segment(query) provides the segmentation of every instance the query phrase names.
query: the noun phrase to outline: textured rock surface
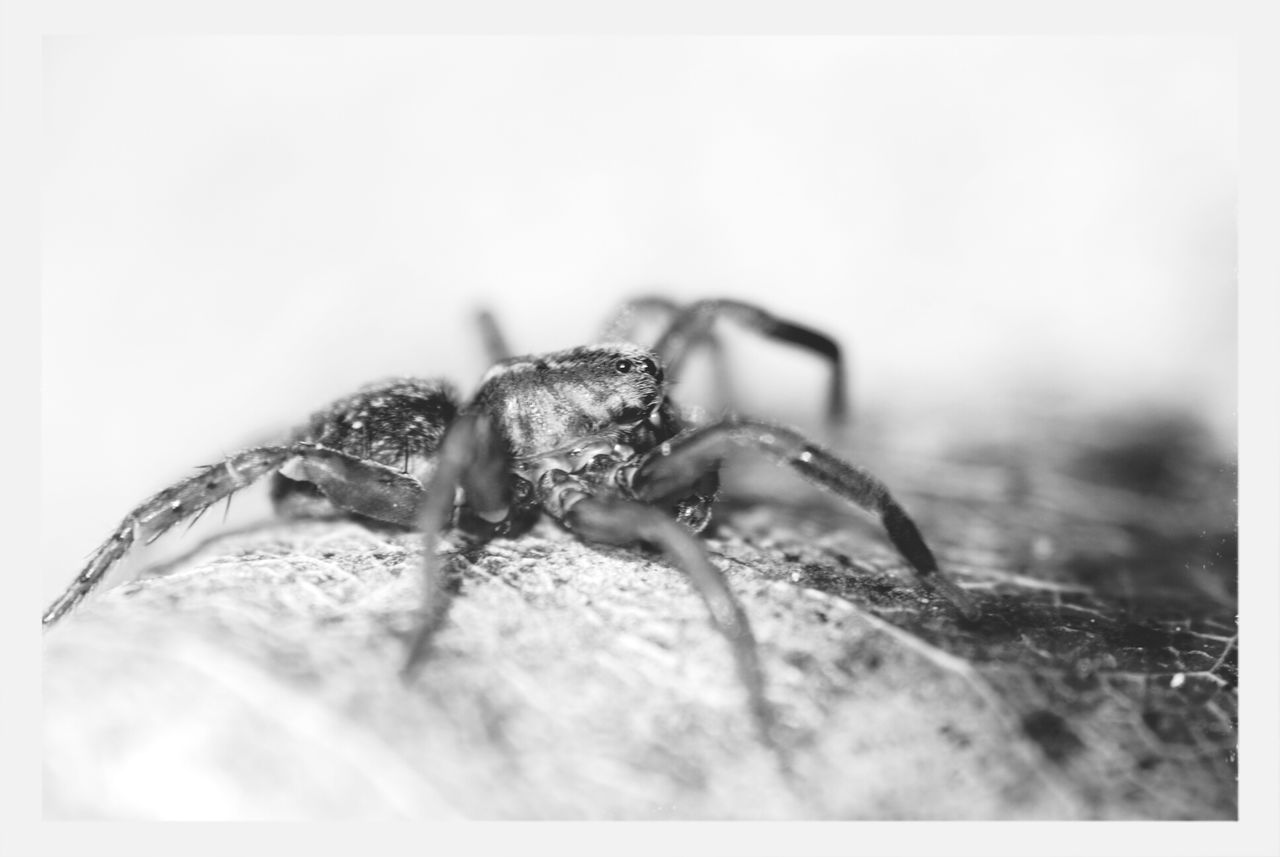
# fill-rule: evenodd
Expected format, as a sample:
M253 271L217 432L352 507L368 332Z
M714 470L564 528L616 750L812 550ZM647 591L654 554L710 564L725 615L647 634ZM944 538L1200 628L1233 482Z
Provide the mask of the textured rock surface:
M503 818L1234 818L1236 693L1234 463L1214 455L1192 425L1172 418L1065 429L1055 422L1031 427L1032 442L994 446L948 440L907 457L868 443L856 457L884 477L911 509L952 577L981 598L988 615L972 626L918 590L874 525L773 467L744 466L706 542L752 618L794 776L788 782L753 737L727 648L678 574L643 553L586 547L551 527L488 547L458 573L461 592L433 660L409 686L396 675L418 600L417 538L341 522L270 523L198 546L174 568L98 594L45 638L45 810L48 818L297 818L458 817Z

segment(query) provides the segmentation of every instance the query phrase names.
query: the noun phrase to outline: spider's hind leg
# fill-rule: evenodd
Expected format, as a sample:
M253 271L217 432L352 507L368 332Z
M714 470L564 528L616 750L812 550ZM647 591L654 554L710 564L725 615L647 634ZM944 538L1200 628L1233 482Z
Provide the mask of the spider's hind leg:
M128 514L110 537L94 553L83 570L43 616L43 626L51 626L89 594L138 541L150 543L182 520L197 518L211 506L276 470L316 485L332 503L343 510L397 525L413 526L421 503L422 487L416 479L387 466L305 442L285 445L253 448L234 455L154 495Z
M824 359L830 366L831 373L827 398L827 419L833 425L841 425L850 421L845 361L839 345L830 337L816 330L773 315L753 304L725 299L698 300L679 311L653 348L673 374L677 372L690 351L708 337L717 318L727 318L768 338L788 343L809 351Z
M181 521L202 514L207 508L277 468L296 452L294 445L251 448L232 456L221 463L204 468L198 473L152 496L130 512L112 534L94 552L84 568L58 599L53 602L43 615L42 624L47 627L55 623L89 594L105 577L111 568L140 540L147 544Z
M386 475L386 468L421 479L429 473L443 434L458 412L457 396L449 384L436 379L394 378L367 386L313 414L307 423L294 432L292 439L346 454L345 459L316 455L285 468L272 477L271 499L277 515L289 518L326 518L345 513L402 526L413 526L414 522L394 510L390 518L376 512L384 503L374 494L366 500L354 495L348 484L356 480L367 486L395 480ZM381 466L362 467L354 463L357 459Z
M685 308L674 300L656 295L646 295L629 300L620 306L603 326L599 342L626 341L657 351L656 343L664 331L668 331ZM734 398L731 375L722 343L708 324L692 334L685 344L686 353L701 348L706 348L711 365L713 384L722 410L730 408ZM674 364L669 363L666 356L658 352L666 367L668 377L673 383L678 380L685 361L683 357ZM653 327L655 322L659 325L657 338L641 337L640 330L645 327Z
M588 496L569 506L562 520L569 529L585 540L623 546L641 542L657 548L689 581L708 609L713 625L730 644L739 677L746 689L752 718L761 740L776 751L773 732L774 716L764 694L764 680L755 639L744 611L730 589L722 572L711 563L703 546L688 529L655 507L620 499Z
M357 458L342 452L308 444L299 444L298 453L284 462L279 470L286 478L311 484L323 494L324 498L341 510L375 520L408 528L415 525L423 497L423 488L418 479L379 462Z
M645 295L628 300L616 309L602 328L600 341L605 342L619 340L648 345L653 344L639 341L637 328L647 323L649 319L658 319L664 328L681 312L681 305L672 299L656 295Z
M270 478L270 499L274 512L278 517L291 520L331 518L343 514L326 496L322 490L310 482L290 478L278 472Z

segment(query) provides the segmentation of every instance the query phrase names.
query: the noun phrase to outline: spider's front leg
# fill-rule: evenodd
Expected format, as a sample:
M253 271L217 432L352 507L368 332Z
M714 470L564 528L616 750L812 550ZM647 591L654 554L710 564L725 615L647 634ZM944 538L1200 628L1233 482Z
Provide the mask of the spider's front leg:
M717 468L730 449L736 446L761 451L777 461L789 465L807 479L880 518L890 541L915 571L922 583L954 605L966 619L976 620L982 612L970 595L941 574L936 560L914 522L891 495L886 486L866 470L851 465L814 444L795 430L755 420L733 418L708 426L691 430L656 448L645 457L631 479L631 491L643 502L662 502L683 496L702 473Z
M730 589L724 576L710 560L700 541L685 527L658 508L610 496L592 496L563 471L551 471L548 475L555 498L548 503L549 509L568 529L587 541L622 546L645 544L659 550L669 562L687 578L708 609L713 625L729 642L740 679L747 690L750 710L758 733L765 745L778 750L773 734L774 716L764 694L764 681L754 637L747 616Z
M469 532L477 544L486 541L517 517L511 513L509 478L510 459L505 444L488 416L474 412L464 414L452 425L442 441L434 473L426 487L425 498L417 514L416 526L423 532L423 613L401 673L407 680L428 657L435 636L445 621L452 599L445 565L438 554L440 536L448 528L455 511L455 498L460 487L465 498L464 513L469 516Z
M181 521L201 516L209 507L275 471L316 484L337 507L388 522L409 525L413 524L423 491L418 481L389 467L307 442L246 449L150 497L127 515L112 535L96 550L78 576L44 614L42 624L48 628L84 599L138 540L148 544Z

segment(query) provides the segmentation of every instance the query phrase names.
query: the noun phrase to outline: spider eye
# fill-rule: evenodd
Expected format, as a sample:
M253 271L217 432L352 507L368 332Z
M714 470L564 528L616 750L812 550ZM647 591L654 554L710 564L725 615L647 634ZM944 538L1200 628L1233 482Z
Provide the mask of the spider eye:
M633 361L624 358L617 361L614 367L617 372L621 374L625 374L631 372L634 367Z

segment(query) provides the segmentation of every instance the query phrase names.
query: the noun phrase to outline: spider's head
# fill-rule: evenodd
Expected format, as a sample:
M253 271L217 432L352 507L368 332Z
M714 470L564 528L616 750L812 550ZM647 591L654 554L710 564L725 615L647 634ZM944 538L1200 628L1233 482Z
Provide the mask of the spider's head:
M495 365L484 377L473 402L496 418L515 458L524 458L607 433L634 446L650 446L654 430L660 427L664 419L665 388L663 370L655 354L634 345L617 343L583 347L542 355L512 358Z

